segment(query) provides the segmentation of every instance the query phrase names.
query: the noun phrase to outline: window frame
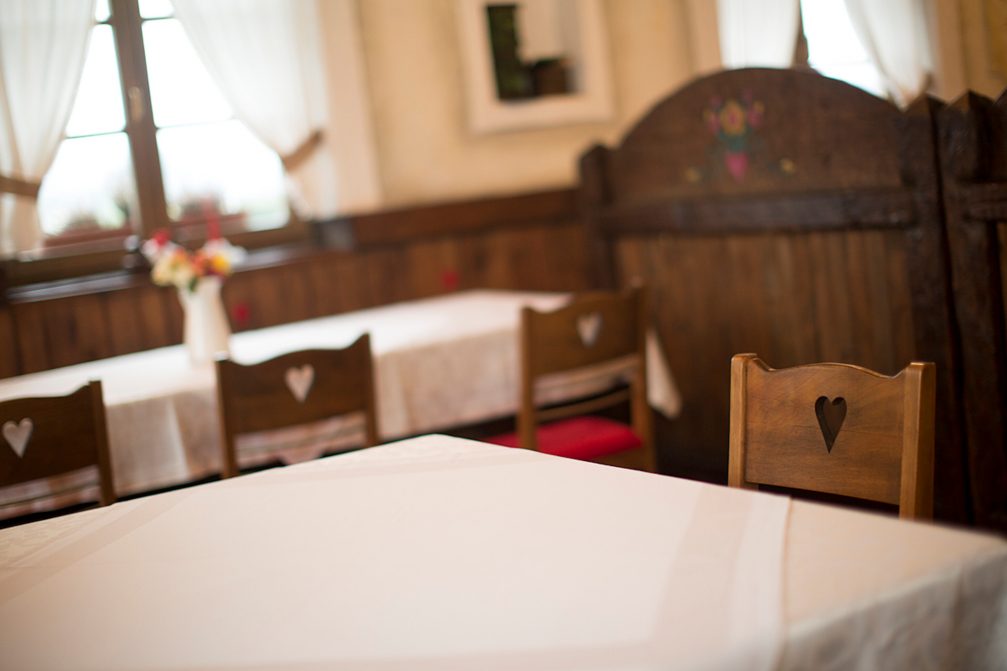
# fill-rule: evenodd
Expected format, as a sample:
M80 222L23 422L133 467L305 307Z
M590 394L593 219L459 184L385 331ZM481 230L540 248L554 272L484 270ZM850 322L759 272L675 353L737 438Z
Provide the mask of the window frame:
M191 221L180 226L169 217L159 156L143 39L139 0L108 0L110 13L106 20L96 21L93 25L109 25L112 30L124 109L125 124L123 129L129 146L136 191L137 217L131 222L132 228L82 233L63 233L47 238L56 244L45 244L28 257L3 260L0 276L6 286L11 286L66 279L105 272L142 270L148 266L139 251L139 242L161 229L170 230L176 242L188 246L198 246L205 242L205 234L194 233L202 227ZM290 209L285 224L269 230L225 233L232 243L251 249L310 241L309 226Z

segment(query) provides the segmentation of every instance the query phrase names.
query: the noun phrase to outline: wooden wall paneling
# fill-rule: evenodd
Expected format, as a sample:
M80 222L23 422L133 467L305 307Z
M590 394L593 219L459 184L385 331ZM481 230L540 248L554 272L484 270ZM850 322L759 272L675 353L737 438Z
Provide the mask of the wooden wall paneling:
M316 248L259 250L252 252L248 265L224 282L223 297L231 327L235 332L437 294L449 290L457 278L457 289L492 287L504 289L573 290L585 287L589 265L584 248L586 238L576 219L575 194L570 188L420 207L347 218L357 238L355 251ZM112 278L81 278L79 285L37 285L17 288L8 308L13 331L12 362L0 371L29 372L152 347L181 343L184 317L175 291L125 275ZM0 357L3 353L3 325L0 321ZM85 296L101 296L97 303Z
M582 155L579 161L579 187L577 191L577 206L585 230L586 242L585 252L590 263L591 272L588 279L594 288L612 288L616 280L615 255L612 239L601 226L600 213L611 204L611 195L607 181L609 153L608 147L596 145Z
M17 331L16 335L18 348L20 356L20 373L28 373L45 370L54 366L51 362L45 319L45 312L47 308L48 302L37 302L33 303L13 304L11 308Z
M788 367L822 360L817 343L817 330L815 321L808 316L815 314L816 307L814 283L808 280L813 276L814 264L809 247L809 236L774 234L780 266L787 269L786 274L781 276L781 284L777 300L781 310L788 317L780 320L781 327L776 334L777 349L780 353L780 367Z
M255 282L253 274L240 272L227 279L223 286L222 297L229 322L233 333L251 329L260 328L267 325L266 318L260 311L261 304L256 295Z
M491 285L488 279L489 249L489 235L483 234L460 237L456 240L457 248L456 254L459 278L459 289L485 288Z
M136 318L143 324L144 334L144 349L163 347L181 342L181 309L176 289L148 285L134 290L136 294ZM176 307L177 315L172 310L169 303Z
M520 246L524 253L523 257L524 261L520 275L517 279L519 288L525 290L531 290L537 287L553 290L561 288L562 284L558 270L562 262L552 245L551 230L537 226L521 230L520 234L524 239Z
M44 312L43 320L49 346L49 367L59 367L111 356L113 351L111 333L112 325L108 322L101 294L87 294L49 301Z
M732 316L730 325L721 331L730 334L730 349L735 346L736 333L744 333L744 351L749 352L765 352L770 346L771 341L768 326L772 308L765 296L766 271L761 264L761 237L752 236L740 238L722 238L717 240L724 248L722 273L727 281L722 283L718 294L718 307Z
M316 281L313 285L316 296L326 295L327 300L333 301L334 309L327 310L326 314L330 314L358 310L367 307L371 304L364 288L365 284L365 278L363 272L363 260L359 255L343 254L338 254L324 262L327 271L324 275L325 280L321 285Z
M140 291L127 289L103 293L101 302L105 320L109 326L108 331L110 338L110 351L112 356L135 352L148 348L146 334L145 324L139 313L139 303Z
M308 284L313 298L312 313L314 317L336 314L342 311L344 302L341 296L341 292L346 290L345 283L340 281L339 272L344 266L337 254L320 254L306 261L304 265L305 280Z
M417 298L439 295L457 289L460 279L457 249L457 241L443 238L426 242L419 242L409 245L405 252L410 272L409 285L411 294Z
M909 114L849 86L810 73L753 69L718 73L695 81L656 105L612 150L593 148L581 159L581 201L588 232L605 241L615 238L617 250L631 235L660 250L668 247L654 241L670 236L683 254L656 259L674 269L620 268L621 277L643 272L655 286L658 295L673 297L683 315L662 320L682 325L675 335L664 335L687 408L677 423L682 439L707 453L711 464L726 463L729 359L736 352L756 351L780 367L824 360L845 361L893 372L915 357L936 361L942 376L942 458L939 517L962 521L965 496L959 481L962 460L955 396L946 389L954 377L951 324L934 152L933 101L920 102ZM639 264L639 259L619 253L619 263Z
M966 446L961 399L958 392L959 358L956 349L947 236L941 201L941 177L937 145L939 140L936 118L942 107L941 103L929 97L920 97L899 117L898 130L901 179L912 188L917 221L904 238L904 258L911 300L911 326L914 337L913 359L935 362L936 366L936 399L934 513L937 519L965 523L972 519L967 483ZM896 245L891 241L889 251L896 253ZM896 324L903 327L908 318ZM895 263L889 263L891 273Z
M815 289L815 310L814 321L816 325L819 358L824 361L846 362L844 355L844 342L847 338L848 317L839 310L840 302L833 303L835 290L844 287L841 278L836 277L833 260L829 258L832 247L842 239L834 233L809 233L808 238L813 270L809 278Z
M565 290L580 290L587 289L593 286L590 274L589 252L584 229L575 221L569 221L556 228L551 253L557 262L556 267L560 270L559 287Z
M884 242L884 264L879 267L886 269L890 300L889 308L890 330L888 334L888 344L892 352L893 366L896 370L912 360L933 360L936 356L928 357L928 351L921 348L919 330L916 325L920 302L915 286L927 273L926 268L913 270L914 262L904 236L882 233ZM947 433L955 428L955 418L960 412L955 405L948 405L946 396L944 402L938 401L937 407L942 409L943 414L939 416L947 422L946 430L940 430L936 433L945 441L945 445L962 445L959 433ZM951 393L955 363L948 360L951 355L944 352L942 363L945 369L944 376L938 371L937 375L939 392ZM961 469L961 465L953 466L945 462L944 467ZM941 349L950 347L950 343L945 342ZM945 457L951 457L949 451L945 450ZM947 505L946 496L941 505ZM950 319L949 315L945 314L945 319Z
M1001 278L1003 305L1003 311L1007 315L1007 221L1002 221L997 225L999 245L1000 274ZM1007 350L1007 337L1006 336L1003 344ZM1004 335L1007 336L1007 331Z
M501 232L497 239L501 241L502 247L506 255L506 265L503 280L503 286L510 289L523 290L536 283L532 276L540 270L535 259L535 250L527 232L523 230L508 230Z
M866 247L868 243L867 237L871 232L859 232L843 235L846 263L845 271L850 279L846 282L849 310L848 316L852 335L852 352L862 357L870 357L870 369L893 374L884 365L890 358L891 347L883 344L879 347L875 334L888 325L884 318L881 323L876 322L873 307L874 300L868 272Z
M352 226L356 243L362 249L421 241L483 233L490 230L520 226L538 222L553 221L572 216L576 212L575 193L573 189L556 189L510 196L500 196L449 203L419 206L411 208L350 217L346 218Z
M269 287L270 295L274 297L281 309L275 310L278 317L278 324L304 320L314 316L314 298L303 261L293 264L280 266L269 269L268 273L263 273L262 283Z
M19 364L20 357L17 346L15 326L10 308L6 306L0 306L0 378L10 377L20 373Z
M409 285L412 272L408 257L400 246L391 248L375 249L364 253L363 258L367 300L367 307L404 301L413 297L413 288Z
M514 288L513 275L519 271L513 242L514 234L508 230L499 230L490 232L486 236L486 247L487 247L485 276L487 287L495 289L509 289Z
M166 320L168 344L170 345L182 343L184 326L184 312L176 290L169 288L163 288L156 294L160 300L161 307ZM155 310L155 299L150 299L151 305L149 309Z
M312 298L310 309L311 316L316 317L331 315L362 308L365 304L359 286L361 281L356 259L353 255L342 252L331 252L315 255L303 264L304 281L307 287L307 291Z
M1007 376L1007 349L1005 345L1005 328L1001 248L995 218L998 199L1007 213L1007 104L996 105L978 94L968 93L940 113L940 147L944 205L950 249L952 276L962 364L961 392L965 402L965 426L968 438L968 473L976 523L1007 531ZM971 206L980 198L983 202L982 210Z
M868 318L873 327L871 331L871 341L866 350L877 353L878 358L877 365L872 369L891 375L898 371L909 359L902 360L897 356L893 341L897 339L895 326L893 294L889 281L887 270L891 259L886 251L886 233L881 231L869 231L859 238L860 246L858 253L862 255L858 260L857 266L850 271L862 275L870 308ZM907 311L912 307L908 300L904 306Z

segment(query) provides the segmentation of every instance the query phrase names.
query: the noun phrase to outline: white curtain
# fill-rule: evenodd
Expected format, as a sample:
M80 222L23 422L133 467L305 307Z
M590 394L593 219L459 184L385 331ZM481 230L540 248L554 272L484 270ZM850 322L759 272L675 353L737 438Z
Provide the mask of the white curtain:
M926 24L926 15L922 0L845 0L853 26L883 78L887 89L898 105L905 106L926 89L932 62Z
M718 0L718 21L722 63L725 68L756 67L754 66L785 68L792 66L798 33L799 0Z
M336 174L334 162L322 136L318 145L311 149L305 145L326 125L326 91L322 75L316 3L302 0L173 0L176 14L211 74L240 119L264 142L285 159L290 197L297 213L306 218L324 218L334 215L337 209Z
M0 257L37 248L42 238L36 207L37 187L55 157L70 115L82 72L94 15L94 2L85 0L0 0L0 181L18 193L0 193Z

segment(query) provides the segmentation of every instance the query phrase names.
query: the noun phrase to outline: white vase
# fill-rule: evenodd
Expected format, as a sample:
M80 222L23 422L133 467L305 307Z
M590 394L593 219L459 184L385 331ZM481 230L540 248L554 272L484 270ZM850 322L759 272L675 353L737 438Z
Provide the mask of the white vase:
M221 298L221 278L212 276L200 278L194 291L179 289L179 297L184 313L184 341L191 361L195 366L210 363L218 354L229 355L229 342L230 330Z

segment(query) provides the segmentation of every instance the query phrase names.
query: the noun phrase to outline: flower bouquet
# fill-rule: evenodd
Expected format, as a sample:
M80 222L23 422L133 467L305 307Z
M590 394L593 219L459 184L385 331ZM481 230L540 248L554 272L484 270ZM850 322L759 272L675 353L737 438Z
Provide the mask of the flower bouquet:
M220 295L222 279L232 273L235 265L241 262L245 255L244 249L233 245L218 236L212 236L199 250L191 251L169 240L168 231L161 231L142 245L142 252L151 264L151 278L156 285L176 287L185 316L184 339L192 363L198 365L209 363L217 354L228 354L230 330Z
M154 283L161 286L174 286L181 290L196 291L201 279L214 277L222 278L231 274L235 265L239 264L245 257L245 249L230 244L227 240L219 237L211 238L198 250L191 251L171 241L166 230L161 230L143 244L142 252L151 264L151 277Z

